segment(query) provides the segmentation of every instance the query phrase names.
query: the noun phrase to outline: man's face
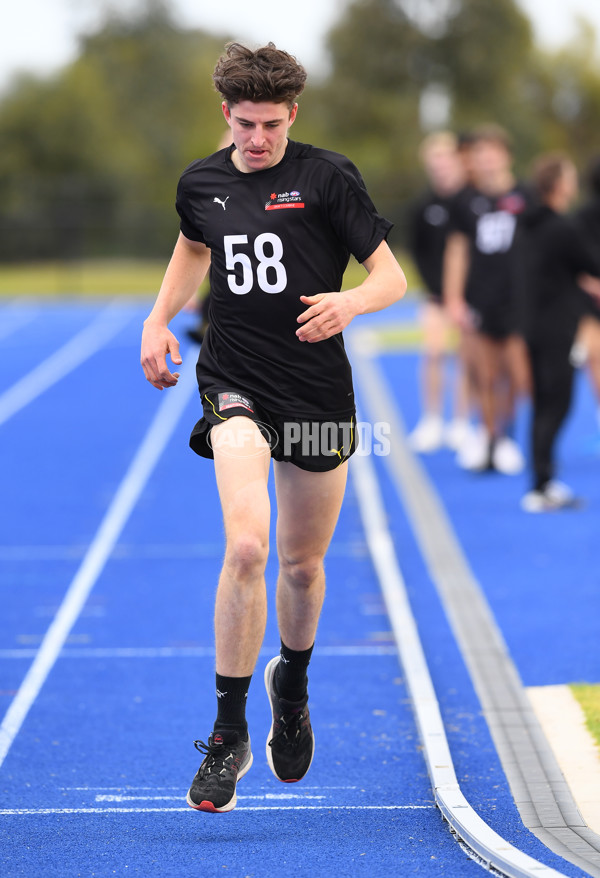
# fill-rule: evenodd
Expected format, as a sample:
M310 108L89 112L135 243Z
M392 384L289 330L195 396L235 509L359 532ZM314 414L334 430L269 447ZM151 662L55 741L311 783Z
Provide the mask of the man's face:
M510 170L512 162L512 158L510 153L502 143L492 140L481 140L475 142L471 148L471 156L472 170L477 183L485 183L490 176L494 176L500 173L505 173Z
M442 194L456 190L464 183L464 176L462 164L456 149L449 145L435 145L428 148L423 155L423 162L426 173L434 191L438 191Z
M296 116L297 104L292 107L291 112L286 103L242 101L229 107L225 101L222 105L224 116L231 128L235 150L232 156L234 163L239 170L247 173L265 169L273 166L280 162L284 155L287 144L287 133Z

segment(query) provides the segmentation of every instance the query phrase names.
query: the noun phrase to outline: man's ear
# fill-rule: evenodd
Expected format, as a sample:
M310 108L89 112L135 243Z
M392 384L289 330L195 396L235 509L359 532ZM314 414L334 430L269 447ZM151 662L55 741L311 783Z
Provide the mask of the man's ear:
M231 123L231 114L230 109L226 101L222 101L222 111L225 119L228 125L232 124Z
M296 103L295 102L290 112L289 123L289 127L292 125L296 117L298 109L298 104Z

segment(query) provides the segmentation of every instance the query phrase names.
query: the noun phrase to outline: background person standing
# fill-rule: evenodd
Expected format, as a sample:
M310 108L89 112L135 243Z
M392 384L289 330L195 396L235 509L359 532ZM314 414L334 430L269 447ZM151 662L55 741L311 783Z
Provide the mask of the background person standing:
M528 512L542 512L575 506L576 500L573 491L565 484L555 479L556 464L555 453L556 439L571 406L574 370L570 354L586 304L585 295L577 284L583 274L589 275L590 284L600 283L600 264L594 257L572 219L565 215L577 195L578 188L576 167L566 155L549 154L540 157L533 167L533 181L541 204L526 218L526 245L524 252L525 333L532 371L533 397L531 440L533 479L532 489L522 498L521 507Z
M422 143L419 153L429 184L414 206L410 217L409 248L423 282L423 300L420 310L420 318L423 334L423 343L420 372L422 407L421 418L408 439L413 450L426 453L437 450L447 443L450 447L457 448L466 432L468 419L466 391L459 357L456 357L453 393L454 417L447 426L444 422L444 397L452 326L444 309L442 295L442 279L443 259L449 227L452 200L465 183L464 166L458 151L457 138L452 132L440 131L429 135Z

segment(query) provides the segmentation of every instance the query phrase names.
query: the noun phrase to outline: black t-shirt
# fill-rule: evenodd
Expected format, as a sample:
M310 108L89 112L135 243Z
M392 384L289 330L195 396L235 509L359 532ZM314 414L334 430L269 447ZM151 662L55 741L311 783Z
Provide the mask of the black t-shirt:
M437 297L442 297L442 274L444 253L450 222L452 204L455 197L444 197L436 194L432 189L427 189L414 205L409 220L409 247L427 291Z
M577 226L586 240L591 251L600 259L600 197L591 200L577 211L574 218ZM591 296L586 295L585 300L585 309L587 314L593 314L596 318L600 319L600 302Z
M511 307L515 307L514 299L518 292L518 264L520 257L520 220L533 203L529 189L518 183L510 191L495 197L487 196L471 186L467 187L453 200L451 214L451 230L464 233L470 241L470 264L466 290L466 300L477 308L482 308L502 302Z
M525 228L526 247L524 251L525 285L527 307L526 336L531 343L558 344L569 345L574 339L579 321L585 306L585 295L578 287L576 281L578 275L585 272L596 276L600 275L600 264L588 247L574 221L569 217L558 214L544 205L528 216Z
M274 412L323 418L350 413L355 409L351 373L341 334L317 343L300 342L296 336L298 315L308 308L298 297L340 290L350 253L362 264L387 236L392 224L378 215L356 167L345 156L289 140L283 160L269 169L248 173L239 172L231 160L233 146L190 164L179 181L176 204L184 237L205 243L211 251L209 327L198 358L198 377L200 393L231 388L240 389Z

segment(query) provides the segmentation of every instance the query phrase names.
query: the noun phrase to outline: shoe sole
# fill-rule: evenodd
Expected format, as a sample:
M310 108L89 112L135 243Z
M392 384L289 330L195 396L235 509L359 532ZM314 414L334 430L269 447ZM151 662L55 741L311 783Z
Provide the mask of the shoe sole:
M314 732L312 733L313 747L310 763L302 777L296 778L281 778L277 773L273 760L272 753L272 749L269 745L269 741L273 738L275 720L273 706L270 693L273 676L280 659L277 656L270 660L265 669L264 676L264 680L272 714L272 723L266 741L266 756L269 767L276 778L283 783L295 783L301 781L311 767L314 756L315 744Z
M187 794L186 799L187 804L192 808L207 813L223 813L228 812L234 809L237 803L237 789L236 789L231 799L223 806L217 808L211 801L204 800L199 804L194 803L190 797L190 790ZM250 750L249 758L245 765L239 770L235 787L237 788L237 783L249 770L253 763L253 755Z

